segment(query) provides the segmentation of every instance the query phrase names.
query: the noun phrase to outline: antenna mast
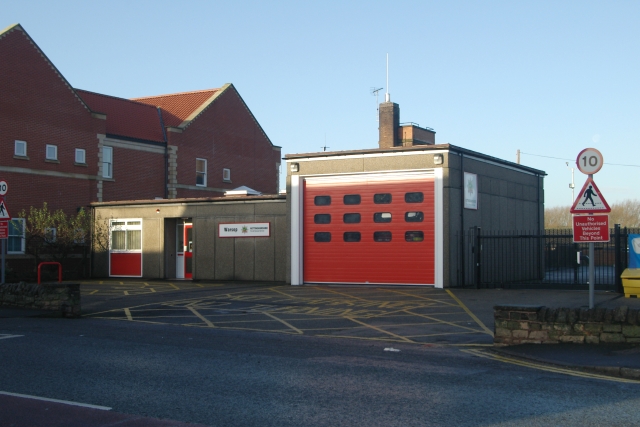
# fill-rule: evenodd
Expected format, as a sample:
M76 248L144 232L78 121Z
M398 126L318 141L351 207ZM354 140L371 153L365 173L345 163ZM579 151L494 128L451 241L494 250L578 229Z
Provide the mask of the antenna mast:
M371 87L370 89L370 93L375 96L376 96L376 101L377 121L379 121L379 97L378 99L379 92L384 88L379 88Z
M390 102L389 83L389 69L388 65L389 63L388 56L389 56L387 52L386 59L386 85L385 102Z

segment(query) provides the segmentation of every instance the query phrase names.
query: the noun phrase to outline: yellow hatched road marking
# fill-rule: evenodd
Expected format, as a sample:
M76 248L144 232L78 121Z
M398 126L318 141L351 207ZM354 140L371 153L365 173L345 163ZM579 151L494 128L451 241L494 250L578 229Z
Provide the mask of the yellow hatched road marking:
M416 343L415 342L407 338L382 329L365 323L355 319L351 317L345 317L348 319L354 322L377 331L394 337L400 339L405 342L414 343Z
M486 331L488 335L494 336L493 331L486 327L482 321L469 310L463 302L452 293L449 289L445 289L446 292L458 303L460 307L464 309L467 313L480 327Z
M127 318L127 320L132 321L133 319L130 311L129 308L124 308L124 311Z
M407 310L406 313L417 316L425 318L441 324L445 324L459 328L464 329L478 333L484 332L476 329L461 325L455 324L454 322L450 322L439 319L429 316L416 313L413 313Z
M196 310L191 306L187 306L186 308L199 318L210 327L214 328L215 326L214 324L202 315Z
M340 295L348 297L354 299L362 300L363 301L371 302L371 300L366 299L340 292L329 289L319 288L315 288L323 291Z
M297 328L285 321L267 312L263 312L263 314L267 315L269 317L282 323L290 328L295 331L296 331L297 334L304 334L301 330Z
M398 293L398 294L410 296L416 298L434 302L447 305L456 306L456 304L453 304L447 301L439 300L437 299L424 297L422 296L396 290L389 289L385 289L385 291L389 292Z
M124 291L124 295L127 295L128 297L129 293L128 291Z
M170 283L168 284L177 290L180 290L180 288L174 284L172 283Z
M618 378L599 374L577 371L570 369L550 366L537 363L528 362L516 359L490 354L481 350L468 349L460 351L470 354L485 358L530 368L549 372L558 373L584 378L597 379L618 382L640 384L640 381L623 378Z

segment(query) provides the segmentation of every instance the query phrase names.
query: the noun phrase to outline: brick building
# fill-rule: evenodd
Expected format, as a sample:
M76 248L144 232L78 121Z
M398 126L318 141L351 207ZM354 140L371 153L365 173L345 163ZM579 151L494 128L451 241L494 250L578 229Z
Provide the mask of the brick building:
M280 148L273 145L232 84L216 89L140 98L131 100L75 89L56 68L22 27L17 24L0 31L0 169L0 179L10 184L5 203L14 218L21 210L47 202L50 208L72 213L94 202L131 200L215 197L240 186L246 186L263 193L278 193ZM19 258L24 252L23 229L11 225L7 247L10 258Z

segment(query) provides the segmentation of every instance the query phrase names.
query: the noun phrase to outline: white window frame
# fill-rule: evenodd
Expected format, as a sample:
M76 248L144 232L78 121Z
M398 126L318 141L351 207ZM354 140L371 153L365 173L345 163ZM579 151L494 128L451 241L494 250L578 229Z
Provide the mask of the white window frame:
M45 242L48 243L52 243L56 242L57 238L57 229L54 227L48 227L44 229L44 234Z
M202 158L196 158L196 186L205 187L207 186L207 160ZM200 161L204 166L204 170L199 170L198 167ZM202 178L203 183L198 183L198 181L201 176Z
M27 155L27 141L15 140L14 147L14 155L17 156L22 157L26 157ZM21 151L18 147L22 147Z
M75 163L82 164L86 164L86 150L84 149L76 148L75 151ZM79 158L79 154L81 158L80 160Z
M103 146L102 151L102 159L103 165L102 174L103 178L113 178L113 147L107 146Z
M226 182L231 182L230 169L226 168L223 168L223 181Z
M9 249L8 244L12 237L21 239L20 249L19 251L11 250L7 250L7 254L25 254L25 218L12 218L8 225L9 229L9 239L7 239L7 249ZM11 233L12 229L12 225L11 222L21 222L22 226L22 234Z
M109 223L109 251L113 253L142 253L142 218L126 218L124 219L111 219ZM112 249L112 234L114 230L121 231L140 231L140 249L130 249L126 247L128 239L125 236L125 249Z
M57 146L55 145L50 144L46 144L45 153L45 158L46 160L50 160L57 161L58 159L58 155Z

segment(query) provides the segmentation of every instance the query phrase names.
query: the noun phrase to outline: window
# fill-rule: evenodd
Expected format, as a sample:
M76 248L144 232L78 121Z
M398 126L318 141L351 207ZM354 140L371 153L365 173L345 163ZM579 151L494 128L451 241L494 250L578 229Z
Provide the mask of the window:
M314 205L319 206L323 206L330 205L331 203L331 196L315 196L314 199Z
M8 241L7 254L23 254L25 251L25 218L12 218L11 221L8 221Z
M346 223L360 223L361 221L361 214L359 213L347 213L343 215L343 222Z
M374 232L374 241L377 242L390 242L392 238L392 233L389 231L378 231Z
M316 232L314 235L314 241L317 242L330 242L331 240L331 233L329 232Z
M28 142L24 141L15 140L14 153L15 156L26 157L27 155L27 143Z
M420 242L424 240L424 233L421 231L409 231L405 232L405 241L410 242Z
M377 212L379 213L374 213L374 214L373 218L375 223L387 223L391 222L392 218L392 214L388 212Z
M231 182L230 173L230 169L224 168L223 169L223 181L227 182Z
M111 237L110 241L111 251L141 251L141 220L112 220L110 224L111 226Z
M329 214L315 214L314 217L314 223L317 224L327 224L331 223L331 215Z
M356 194L357 195L345 195L343 199L344 204L347 205L357 205L361 203L361 196Z
M392 195L389 193L382 193L378 194L374 194L374 203L377 204L390 204L392 200Z
M102 150L103 150L102 160L103 162L103 178L113 178L113 148L111 147L104 146Z
M202 159L196 158L196 186L207 186L207 159Z
M48 144L46 146L46 152L45 154L46 160L54 160L54 161L58 159L57 152L57 146Z
M57 230L54 226L49 228L45 228L44 233L44 239L46 243L54 243L56 240L57 234Z
M361 238L361 233L359 232L345 232L343 236L343 240L346 242L360 242Z
M421 222L424 220L424 216L423 212L418 211L416 212L406 212L405 215L405 221L408 222Z
M424 196L422 192L409 192L405 194L405 202L408 203L422 203L424 200Z
M86 153L84 149L75 149L75 163L81 164L85 164L86 162Z

